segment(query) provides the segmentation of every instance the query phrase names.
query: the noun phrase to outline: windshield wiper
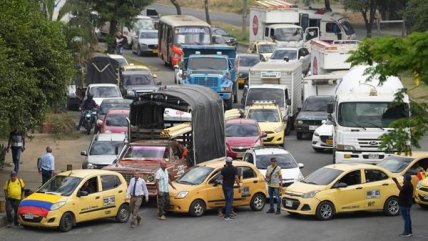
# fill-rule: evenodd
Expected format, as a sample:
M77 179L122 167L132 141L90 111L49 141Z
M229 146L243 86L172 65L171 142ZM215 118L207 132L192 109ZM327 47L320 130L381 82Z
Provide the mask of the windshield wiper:
M55 192L45 192L45 194L57 195L61 195L61 193Z
M381 126L379 126L371 122L365 121L363 122L366 123L367 123L373 126L382 130L383 130L385 129Z
M357 126L358 127L362 128L362 129L366 130L366 128L358 123L353 121L348 120L350 121L349 122Z

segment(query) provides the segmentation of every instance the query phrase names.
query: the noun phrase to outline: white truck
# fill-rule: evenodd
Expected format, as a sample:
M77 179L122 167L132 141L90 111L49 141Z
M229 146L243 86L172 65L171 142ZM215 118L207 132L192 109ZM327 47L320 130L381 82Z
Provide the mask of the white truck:
M394 121L403 118L408 118L409 114L409 99L407 95L404 96L404 103L399 105L393 103L396 93L403 88L401 81L396 77L391 76L381 85L379 85L379 79L375 76L371 81L364 73L368 66L356 66L351 69L343 78L336 90L335 100L334 104L329 104L329 111L332 115L333 127L333 147L334 163L341 163L357 162L364 163L375 163L380 161L390 154L388 154L379 149L381 142L381 136L391 130L389 124Z
M244 88L242 103L246 108L256 101L275 101L280 108L284 118L289 123L293 123L295 115L297 114L302 105L302 66L300 62L280 63L275 63L261 62L249 69L249 85ZM288 128L291 125L287 125Z

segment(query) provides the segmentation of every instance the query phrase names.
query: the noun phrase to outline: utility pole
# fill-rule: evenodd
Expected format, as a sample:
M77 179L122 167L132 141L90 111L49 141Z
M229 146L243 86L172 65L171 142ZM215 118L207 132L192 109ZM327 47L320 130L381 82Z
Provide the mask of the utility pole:
M247 21L248 9L248 0L241 0L243 1L243 5L242 20L242 38L244 39L246 38L247 26L248 25L246 19Z

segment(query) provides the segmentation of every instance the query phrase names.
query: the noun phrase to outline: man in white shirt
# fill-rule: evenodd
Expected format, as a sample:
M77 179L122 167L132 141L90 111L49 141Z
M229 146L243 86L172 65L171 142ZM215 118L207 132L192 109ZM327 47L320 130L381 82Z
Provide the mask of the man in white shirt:
M46 149L46 153L43 155L42 155L38 161L38 170L39 172L42 176L42 184L44 184L53 176L55 168L55 159L52 153L52 148L49 146L47 146Z
M156 173L156 184L158 195L158 202L159 218L160 220L164 220L166 219L165 214L165 210L168 208L169 204L169 192L168 185L171 185L172 188L175 189L169 177L168 170L166 169L167 165L166 161L162 160L160 163L160 167L158 171Z
M131 217L131 228L135 228L135 218L137 221L138 226L141 222L142 217L138 215L138 212L141 206L143 198L143 196L145 197L145 201L148 202L149 200L149 195L146 184L140 173L134 171L134 176L130 181L127 191L127 196L131 197L130 203Z

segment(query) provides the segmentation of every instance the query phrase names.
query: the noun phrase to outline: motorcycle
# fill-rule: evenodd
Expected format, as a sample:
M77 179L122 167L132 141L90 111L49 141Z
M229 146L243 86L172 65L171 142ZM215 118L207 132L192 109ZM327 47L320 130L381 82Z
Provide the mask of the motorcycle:
M83 125L86 130L86 133L89 135L91 131L91 130L95 125L95 124L97 117L97 113L96 109L92 109L94 110L87 110L83 112L84 118Z

